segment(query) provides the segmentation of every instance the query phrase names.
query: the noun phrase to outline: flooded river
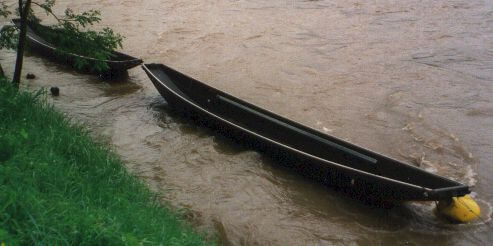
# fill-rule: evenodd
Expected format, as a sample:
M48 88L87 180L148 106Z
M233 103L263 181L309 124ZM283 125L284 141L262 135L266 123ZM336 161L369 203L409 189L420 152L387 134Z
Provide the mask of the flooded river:
M322 131L473 186L474 195L482 208L482 219L467 225L453 225L434 217L432 203L410 203L390 209L370 207L279 167L275 162L253 151L237 146L228 140L173 114L140 68L132 69L122 83L108 83L91 76L78 74L36 56L26 58L25 72L36 73L38 79L27 82L29 88L59 86L62 94L53 101L58 108L95 129L128 162L128 167L162 195L162 199L178 208L185 208L190 222L227 245L415 245L419 244L450 245L485 245L493 242L490 205L493 200L493 31L493 2L485 0L429 1L263 0L222 0L202 1L180 0L95 0L60 1L59 10L69 7L77 10L100 9L103 14L102 26L108 26L125 35L124 51L148 62L164 63L224 91ZM12 71L14 54L2 52L1 62L5 70Z

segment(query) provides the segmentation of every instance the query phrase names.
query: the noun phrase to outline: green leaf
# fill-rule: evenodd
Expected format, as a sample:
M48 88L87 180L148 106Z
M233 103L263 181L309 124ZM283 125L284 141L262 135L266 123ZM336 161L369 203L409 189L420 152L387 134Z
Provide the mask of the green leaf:
M21 129L20 134L24 139L27 139L28 138L28 134L25 129Z

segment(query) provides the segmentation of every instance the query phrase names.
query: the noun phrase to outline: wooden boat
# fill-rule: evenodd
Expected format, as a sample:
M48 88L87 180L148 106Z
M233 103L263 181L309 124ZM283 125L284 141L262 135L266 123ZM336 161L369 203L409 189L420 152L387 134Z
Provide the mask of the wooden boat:
M32 51L39 53L49 58L59 61L59 62L73 66L75 58L83 59L87 61L87 65L80 70L87 72L92 72L91 69L94 65L95 62L105 62L109 65L109 70L101 72L101 73L113 75L119 74L139 65L143 63L142 60L116 51L112 52L111 59L109 60L101 60L71 53L57 54L57 49L55 45L48 42L42 38L39 34L34 31L32 27L28 26L27 31L27 41ZM17 28L20 28L20 19L13 19L12 22Z
M359 196L363 196L370 200L398 202L399 201L443 201L470 193L469 187L455 181L430 173L426 171L326 134L280 116L239 99L216 89L162 64L144 64L143 68L159 92L171 106L202 125L208 126L239 142L255 148L270 155L280 163L289 166L305 176L313 177L322 182L341 187L345 187Z

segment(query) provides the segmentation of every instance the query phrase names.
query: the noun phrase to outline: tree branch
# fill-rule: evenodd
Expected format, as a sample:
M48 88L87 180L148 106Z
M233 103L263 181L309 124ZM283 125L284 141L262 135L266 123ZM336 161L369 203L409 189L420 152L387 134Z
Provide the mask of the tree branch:
M26 0L24 7L20 6L19 6L21 10L22 8L21 15L21 24L18 43L17 56L14 74L13 81L15 88L19 88L21 73L23 62L23 58L25 46L26 39L27 25L27 16L28 16L31 3L31 0ZM20 4L23 0L19 0Z
M52 9L47 8L41 4L40 4L36 2L33 2L31 3L43 9L48 13L54 17L59 23L63 21L63 19L61 19L55 14L50 10ZM18 0L20 1L22 0Z
M22 18L23 11L23 7L22 7L23 5L22 0L18 0L18 4L19 14L20 18Z

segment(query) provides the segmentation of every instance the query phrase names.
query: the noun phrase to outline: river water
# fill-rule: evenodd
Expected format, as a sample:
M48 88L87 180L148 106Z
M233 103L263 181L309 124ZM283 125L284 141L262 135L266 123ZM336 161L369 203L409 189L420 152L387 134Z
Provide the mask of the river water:
M56 107L90 126L122 156L130 169L161 194L164 201L184 210L190 222L210 235L216 235L222 243L234 245L350 245L357 244L412 245L432 243L436 245L484 245L493 242L493 229L490 221L493 196L493 7L492 1L392 0L367 1L325 0L220 0L202 1L180 0L121 0L77 1L59 0L59 12L67 6L77 10L100 9L104 17L100 27L108 26L125 36L124 51L148 62L164 63L224 91L319 130L473 186L473 193L482 208L481 220L465 225L450 224L433 216L433 203L409 203L389 209L368 206L281 168L273 161L256 152L237 146L228 140L173 114L140 68L132 69L122 83L107 83L93 76L79 74L36 56L26 58L25 72L34 72L38 78L25 84L32 89L50 86L60 86L61 96L53 100ZM6 70L12 71L13 53L2 52L1 61Z

